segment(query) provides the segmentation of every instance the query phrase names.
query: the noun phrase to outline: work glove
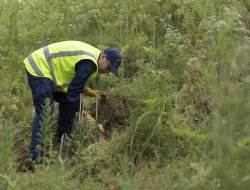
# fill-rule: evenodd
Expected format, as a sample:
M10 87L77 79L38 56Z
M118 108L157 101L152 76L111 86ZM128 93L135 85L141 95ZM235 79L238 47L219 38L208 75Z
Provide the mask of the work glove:
M99 90L96 90L99 96L101 96L101 98L104 98L108 95L104 92Z
M96 100L101 100L103 96L104 98L106 96L106 93L103 92L98 90L91 89L90 87L86 87L84 91L84 94L88 96L95 97L98 99Z
M87 122L88 122L90 126L96 126L97 123L98 128L101 133L104 133L105 131L104 127L102 127L104 126L98 123L97 122L88 112L86 115Z

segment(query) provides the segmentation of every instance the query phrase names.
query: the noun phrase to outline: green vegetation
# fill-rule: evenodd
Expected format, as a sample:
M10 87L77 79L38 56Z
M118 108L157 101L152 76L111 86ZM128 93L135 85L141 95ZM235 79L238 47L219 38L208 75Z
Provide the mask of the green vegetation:
M152 189L204 189L219 190L250 189L250 79L250 0L242 0L109 0L105 1L99 0L0 0L0 189L101 189L119 189L123 190ZM44 129L46 148L46 159L42 163L33 163L34 167L31 171L24 167L29 162L26 156L30 140L33 112L31 94L26 79L26 72L22 61L29 53L47 44L64 40L80 40L91 44L102 49L106 47L115 47L121 50L124 57L123 68L119 70L122 77L118 79L112 76L102 76L100 80L92 85L109 93L106 102L99 104L98 121L104 124L109 131L106 138L95 130L86 122L81 123L77 121L71 139L66 136L59 145L54 145L52 136L57 121L45 113ZM86 99L87 109L94 114L95 103L90 99ZM49 126L52 118L52 126Z

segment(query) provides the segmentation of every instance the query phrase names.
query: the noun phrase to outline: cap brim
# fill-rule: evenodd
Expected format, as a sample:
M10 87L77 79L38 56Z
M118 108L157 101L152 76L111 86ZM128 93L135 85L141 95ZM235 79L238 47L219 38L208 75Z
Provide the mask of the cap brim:
M114 64L110 63L109 67L110 67L111 72L116 76L118 76L118 69Z

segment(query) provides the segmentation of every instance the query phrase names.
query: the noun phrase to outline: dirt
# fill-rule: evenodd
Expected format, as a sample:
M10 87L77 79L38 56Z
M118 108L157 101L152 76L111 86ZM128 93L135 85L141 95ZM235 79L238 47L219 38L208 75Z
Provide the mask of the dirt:
M98 106L98 110L97 121L103 125L105 129L105 134L103 134L107 137L111 137L112 131L116 130L120 131L125 129L125 128L129 126L128 120L130 113L130 108L128 100L122 96L117 94L111 93L109 93L106 97L106 98L99 102ZM95 119L96 117L96 106L97 105L93 104L90 109L91 114Z

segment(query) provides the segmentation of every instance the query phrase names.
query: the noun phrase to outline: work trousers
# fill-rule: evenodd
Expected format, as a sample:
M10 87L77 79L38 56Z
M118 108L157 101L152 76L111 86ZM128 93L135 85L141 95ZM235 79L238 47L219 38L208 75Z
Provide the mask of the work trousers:
M32 92L33 103L35 110L35 114L32 125L32 133L29 151L31 157L34 161L38 156L44 156L44 137L41 132L42 132L42 125L44 117L45 111L44 113L45 103L46 99L48 99L50 103L50 114L52 117L54 110L54 101L59 102L59 114L57 122L57 128L56 132L58 137L65 133L69 134L72 130L72 127L76 112L79 111L79 102L74 103L67 101L66 94L64 93L54 93L54 85L52 80L48 78L36 77L32 75L27 72L28 82Z

